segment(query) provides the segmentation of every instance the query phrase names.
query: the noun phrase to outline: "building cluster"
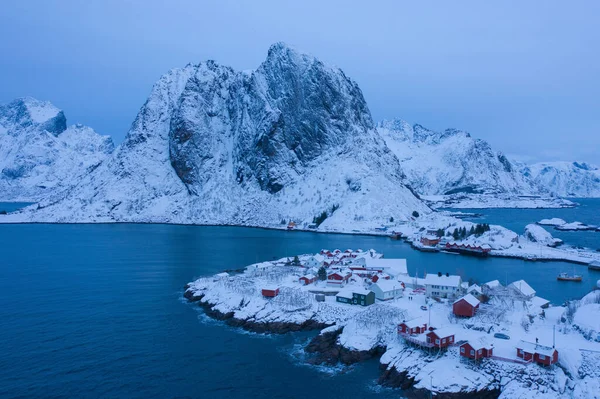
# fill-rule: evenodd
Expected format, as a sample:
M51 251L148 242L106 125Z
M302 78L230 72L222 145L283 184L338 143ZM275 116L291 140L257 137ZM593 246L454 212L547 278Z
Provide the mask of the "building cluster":
M460 289L456 291L464 294L452 303L452 312L456 317L467 318L474 317L479 310L482 301L496 296L525 301L543 309L549 306L549 301L536 296L536 292L525 280L519 280L504 286L497 280L491 281L480 286L476 284L461 283L458 276L443 275L439 273L428 280L429 275L425 278L428 296L441 296L442 292L452 293L458 283ZM438 329L429 325L421 318L401 322L397 328L398 335L410 345L421 347L428 350L437 349L442 350L455 345L459 346L459 353L461 357L473 360L480 360L486 358L494 358L498 360L515 361L515 359L499 357L494 355L494 345L489 341L487 333L473 340L461 340L453 329L446 327ZM552 347L520 340L516 347L516 357L522 360L521 363L536 363L543 366L549 366L555 364L558 360L558 351Z

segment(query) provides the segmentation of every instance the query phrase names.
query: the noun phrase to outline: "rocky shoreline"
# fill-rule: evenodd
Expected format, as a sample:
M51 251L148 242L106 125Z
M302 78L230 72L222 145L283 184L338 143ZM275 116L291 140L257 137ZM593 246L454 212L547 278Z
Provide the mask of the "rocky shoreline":
M197 302L203 309L208 316L217 320L223 321L228 325L234 327L238 327L251 332L260 333L284 334L289 332L308 331L320 330L329 327L330 324L321 323L314 320L307 320L303 323L277 322L259 322L252 320L246 320L235 318L233 312L224 313L215 309L213 305L206 301L203 301L204 295L196 295L189 289L189 285L185 285L184 297L190 302Z
M376 358L380 358L385 352L387 348L382 346L378 346L367 351L350 350L339 344L338 338L344 329L340 328L332 331L324 332L313 337L304 351L311 356L307 359L307 363L314 365L324 364L331 365L341 364L350 365ZM224 313L216 310L212 304L204 300L204 294L196 295L190 290L190 286L186 284L184 296L190 303L198 303L209 317L225 322L228 326L239 327L249 332L261 333L284 334L290 332L322 330L333 325L310 320L301 323L277 322L259 322L252 320L245 320L234 318L234 312ZM382 372L377 382L381 385L390 388L399 388L407 398L425 399L430 397L430 390L415 387L416 383L414 376L410 376L408 371L399 371L394 367L389 368L387 364L381 364ZM452 393L436 392L436 398L453 399L470 399L474 398L493 399L498 398L501 393L498 389L484 391Z

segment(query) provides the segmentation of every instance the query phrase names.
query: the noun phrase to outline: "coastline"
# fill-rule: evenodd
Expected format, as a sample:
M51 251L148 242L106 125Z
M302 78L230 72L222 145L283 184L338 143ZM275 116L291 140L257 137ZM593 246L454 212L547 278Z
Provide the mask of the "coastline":
M361 231L323 230L296 228L292 230L288 230L285 226L265 226L250 224L210 224L188 223L164 222L136 221L111 221L89 222L45 222L23 221L7 221L1 220L8 215L0 215L0 225L6 224L17 225L109 225L117 224L128 225L161 225L180 226L203 227L236 227L280 231L284 231L292 234L296 232L323 234L329 234L363 236L390 238L390 232L366 231ZM493 257L510 258L524 260L534 260L540 262L564 262L582 265L587 265L595 261L600 261L600 253L590 248L582 250L577 250L578 253L569 252L561 248L544 248L550 251L556 253L552 256L538 257L539 248L536 247L533 256L526 252L519 254L505 250L492 250L488 256ZM410 246L414 251L429 252L444 252L442 251L423 251L413 245L413 240L406 237L397 241L402 241ZM579 254L589 255L589 260L584 257ZM468 256L470 255L459 254L463 256Z

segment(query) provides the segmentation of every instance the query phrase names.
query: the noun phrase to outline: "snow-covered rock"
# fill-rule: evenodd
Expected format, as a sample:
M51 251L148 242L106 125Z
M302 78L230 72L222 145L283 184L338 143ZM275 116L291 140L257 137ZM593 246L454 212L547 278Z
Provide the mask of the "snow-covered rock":
M391 150L398 157L411 185L421 195L445 195L457 193L475 194L490 193L531 194L539 191L504 155L493 150L486 141L474 138L468 133L454 129L448 129L442 132L432 131L418 124L413 126L402 120L396 119L379 123L377 128Z
M552 218L548 219L543 219L538 222L539 225L555 226L559 226L563 225L567 223L565 220L558 218Z
M573 323L586 338L600 342L600 303L591 303L587 304L584 304L578 308L573 319Z
M533 243L538 243L545 246L554 247L563 243L562 239L555 238L547 231L542 227L536 224L529 224L525 227L524 238Z
M396 221L410 220L413 210L424 216L432 211L406 186L406 180L399 163L375 129L369 110L358 86L340 70L278 42L270 48L266 61L251 73L239 72L211 61L172 70L159 79L138 115L123 144L93 172L88 174L74 190L57 203L43 202L39 210L27 209L17 215L8 215L3 221L24 221L83 222L122 221L252 225L269 226L280 225L282 220L311 223L314 217L324 212L329 215L322 225L322 229L348 230L348 224L366 224L379 225L393 217Z
M545 162L528 165L520 165L520 172L527 178L532 180L537 186L542 187L563 197L600 197L600 169L596 166L585 163L575 162Z
M77 125L67 127L66 119L63 112L50 103L30 98L20 98L6 105L0 105L0 201L18 201L35 202L64 191L77 184L82 177L98 166L113 151L113 143L109 136L101 136L88 127Z

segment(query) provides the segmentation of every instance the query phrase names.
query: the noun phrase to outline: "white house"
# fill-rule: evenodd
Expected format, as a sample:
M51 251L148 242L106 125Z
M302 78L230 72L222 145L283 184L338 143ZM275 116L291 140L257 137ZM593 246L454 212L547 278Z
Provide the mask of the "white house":
M460 294L462 280L460 276L439 273L437 274L426 274L425 280L426 294L430 297L439 297L444 298L456 296Z
M317 255L311 256L304 262L303 261L304 265L305 266L309 268L320 268L325 260L325 256L324 256L320 254L315 254Z
M481 296L483 294L483 290L482 289L479 285L475 284L472 284L466 291L466 293L474 296L477 297Z
M391 280L380 279L375 283L370 286L370 290L374 292L376 299L383 300L388 300L396 298L399 298L403 296L403 291L401 283L397 281Z
M514 292L518 295L529 299L534 297L536 293L536 292L528 283L523 280L519 280L509 284L509 286L508 287Z
M365 258L365 265L366 269L382 271L392 276L404 275L408 275L407 267L407 263L406 259L400 259L378 258Z

